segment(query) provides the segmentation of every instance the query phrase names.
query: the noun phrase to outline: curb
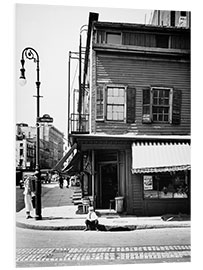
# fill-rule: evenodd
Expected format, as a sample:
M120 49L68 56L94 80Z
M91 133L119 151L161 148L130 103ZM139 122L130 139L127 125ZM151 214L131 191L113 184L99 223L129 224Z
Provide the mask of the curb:
M61 230L62 231L66 230L68 231L72 230L82 231L85 229L85 225L77 225L61 226L54 225L56 226L48 225L26 224L21 222L16 221L16 226L20 228L24 228L38 230L53 230L57 231ZM122 226L124 232L125 231L141 230L156 229L175 228L190 228L190 224L178 224L168 223L166 224L161 224L151 225L147 224L137 225L126 225ZM122 229L119 230L120 226L115 226L105 225L107 231L122 231Z

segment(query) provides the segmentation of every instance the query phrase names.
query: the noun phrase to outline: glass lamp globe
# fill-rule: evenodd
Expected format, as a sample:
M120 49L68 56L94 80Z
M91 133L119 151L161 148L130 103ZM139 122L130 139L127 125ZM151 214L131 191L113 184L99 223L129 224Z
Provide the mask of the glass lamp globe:
M27 80L25 78L21 77L19 79L19 83L22 87L23 86L27 83Z

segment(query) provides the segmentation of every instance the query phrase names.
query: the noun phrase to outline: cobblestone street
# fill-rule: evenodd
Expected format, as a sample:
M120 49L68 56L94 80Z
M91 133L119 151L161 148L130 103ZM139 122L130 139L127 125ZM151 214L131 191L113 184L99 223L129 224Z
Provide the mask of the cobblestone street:
M125 263L133 262L134 263L139 262L145 260L158 260L162 262L168 259L182 259L186 261L190 261L190 245L172 245L168 246L167 245L163 246L151 246L117 247L77 248L27 248L17 249L16 260L17 266L21 267L21 263L27 263L28 266L29 263L50 262L58 262L56 263L65 262L74 262L77 264L86 264L91 261L91 264L96 264L102 261L105 263L113 262L113 263L125 261Z

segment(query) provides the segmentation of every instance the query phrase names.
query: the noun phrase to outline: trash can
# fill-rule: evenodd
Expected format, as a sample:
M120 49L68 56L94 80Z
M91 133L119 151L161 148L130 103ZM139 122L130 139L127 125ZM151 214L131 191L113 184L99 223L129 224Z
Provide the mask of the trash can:
M115 209L117 213L119 213L123 212L123 203L124 197L115 197Z

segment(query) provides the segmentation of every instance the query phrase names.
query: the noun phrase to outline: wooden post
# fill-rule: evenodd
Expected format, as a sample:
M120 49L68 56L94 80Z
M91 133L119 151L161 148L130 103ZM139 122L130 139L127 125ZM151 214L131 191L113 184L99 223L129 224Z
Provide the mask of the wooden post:
M95 160L95 154L93 149L92 151L92 190L93 204L94 208L95 206L95 170L94 166Z

